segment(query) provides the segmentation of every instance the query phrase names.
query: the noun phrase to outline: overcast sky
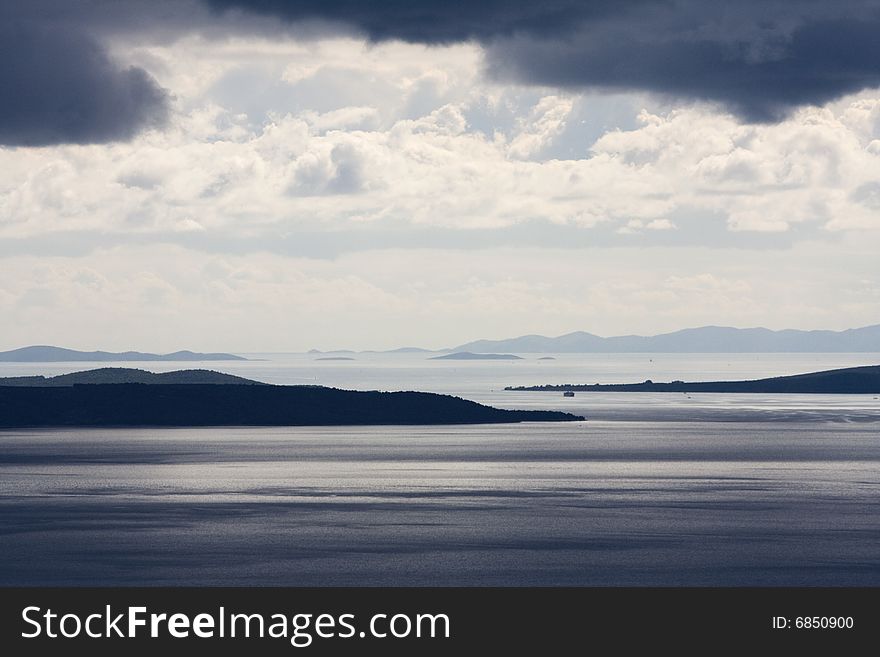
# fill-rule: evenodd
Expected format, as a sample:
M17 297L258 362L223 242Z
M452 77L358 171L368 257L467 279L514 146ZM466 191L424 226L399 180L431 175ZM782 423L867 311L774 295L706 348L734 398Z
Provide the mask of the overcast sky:
M677 0L359 2L355 0L0 1L0 349L45 343L84 349L279 351L340 348L444 347L474 339L587 330L601 335L650 334L705 324L838 329L880 323L880 3L875 0L702 2Z

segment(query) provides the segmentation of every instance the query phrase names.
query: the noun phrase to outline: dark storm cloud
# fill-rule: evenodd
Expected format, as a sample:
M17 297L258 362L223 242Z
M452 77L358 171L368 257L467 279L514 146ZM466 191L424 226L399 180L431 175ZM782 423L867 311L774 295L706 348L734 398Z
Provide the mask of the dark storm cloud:
M396 39L431 44L456 42L473 39L482 40L518 33L525 33L552 38L571 32L583 21L626 12L628 8L652 2L657 0L549 0L528 2L505 0L383 0L372 2L359 0L206 0L208 5L219 11L235 9L279 17L289 21L315 20L332 21L353 26L374 40Z
M606 89L637 89L675 97L719 102L747 120L762 122L779 120L798 105L821 104L851 92L880 85L880 21L875 15L872 20L847 19L808 23L797 27L784 39L769 36L765 44L734 43L704 38L663 41L647 41L632 33L593 34L592 38L563 43L506 41L492 45L490 71L497 78L564 87L594 86ZM768 52L749 52L749 45L767 46Z
M128 139L141 130L163 124L167 114L167 95L144 70L134 67L120 67L113 63L98 44L82 33L28 22L0 24L0 87L3 97L0 107L0 144L15 146L40 146L61 143L96 143Z
M434 44L476 39L486 46L489 73L502 80L548 86L648 91L679 98L719 102L746 119L754 121L778 120L798 105L822 103L851 92L880 85L880 3L876 0L847 0L831 3L814 0L745 0L738 2L703 0L582 1L446 0L367 2L355 0L205 0L216 11L231 10L276 16L287 21L324 20L348 24L374 40L395 39Z
M41 145L59 143L95 143L128 139L144 129L162 124L168 112L168 94L142 69L114 61L105 50L108 39L165 42L193 32L212 38L233 35L275 38L304 34L359 33L374 41L394 39L430 44L478 41L485 49L488 74L498 80L544 86L646 91L675 98L718 102L752 122L777 120L798 106L829 101L845 94L880 85L880 0L742 0L738 2L715 0L389 0L101 0L0 0L0 145Z
M107 52L103 42L106 36L122 31L148 30L156 35L167 20L168 0L146 3L139 0L79 0L0 0L0 145L19 146L40 146L64 143L102 143L129 139L144 129L161 126L168 118L169 96L145 70L114 61Z
M167 43L183 35L197 32L209 38L227 36L231 33L282 37L286 30L278 20L245 17L230 21L220 18L199 0L0 0L0 146L39 146L68 143L103 143L129 139L146 129L163 125L169 114L169 99L174 90L164 90L144 69L114 60L107 51L107 41L137 38L141 41Z

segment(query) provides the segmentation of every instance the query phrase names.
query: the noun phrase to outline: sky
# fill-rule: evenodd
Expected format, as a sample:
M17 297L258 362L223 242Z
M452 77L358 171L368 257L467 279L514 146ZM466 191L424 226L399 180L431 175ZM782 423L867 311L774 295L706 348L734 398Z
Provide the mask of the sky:
M73 348L260 352L344 348L447 347L475 339L587 331L601 335L652 334L706 324L840 330L880 322L880 2L633 0L466 1L244 0L0 0L0 350L45 343Z

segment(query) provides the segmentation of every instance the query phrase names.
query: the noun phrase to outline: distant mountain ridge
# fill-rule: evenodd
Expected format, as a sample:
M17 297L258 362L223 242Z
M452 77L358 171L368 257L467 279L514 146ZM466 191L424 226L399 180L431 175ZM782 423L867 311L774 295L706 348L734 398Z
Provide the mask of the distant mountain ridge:
M249 359L227 353L199 353L186 350L165 354L157 354L134 351L120 352L93 351L87 352L46 345L35 345L7 351L0 352L0 362L117 362L126 361L130 362L183 361L244 361Z
M712 326L693 328L652 336L619 336L606 338L580 331L556 337L529 335L499 340L478 340L455 347L453 351L541 353L763 353L880 352L880 324L867 327L837 331L820 330L808 331L790 329L775 331L764 328L743 329Z

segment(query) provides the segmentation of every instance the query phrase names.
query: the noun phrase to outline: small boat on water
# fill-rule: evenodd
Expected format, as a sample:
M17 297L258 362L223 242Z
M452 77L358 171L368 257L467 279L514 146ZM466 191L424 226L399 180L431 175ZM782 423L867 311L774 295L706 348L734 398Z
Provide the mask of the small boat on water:
M563 394L564 397L574 397L575 395L576 394L572 391L567 391L563 392Z

